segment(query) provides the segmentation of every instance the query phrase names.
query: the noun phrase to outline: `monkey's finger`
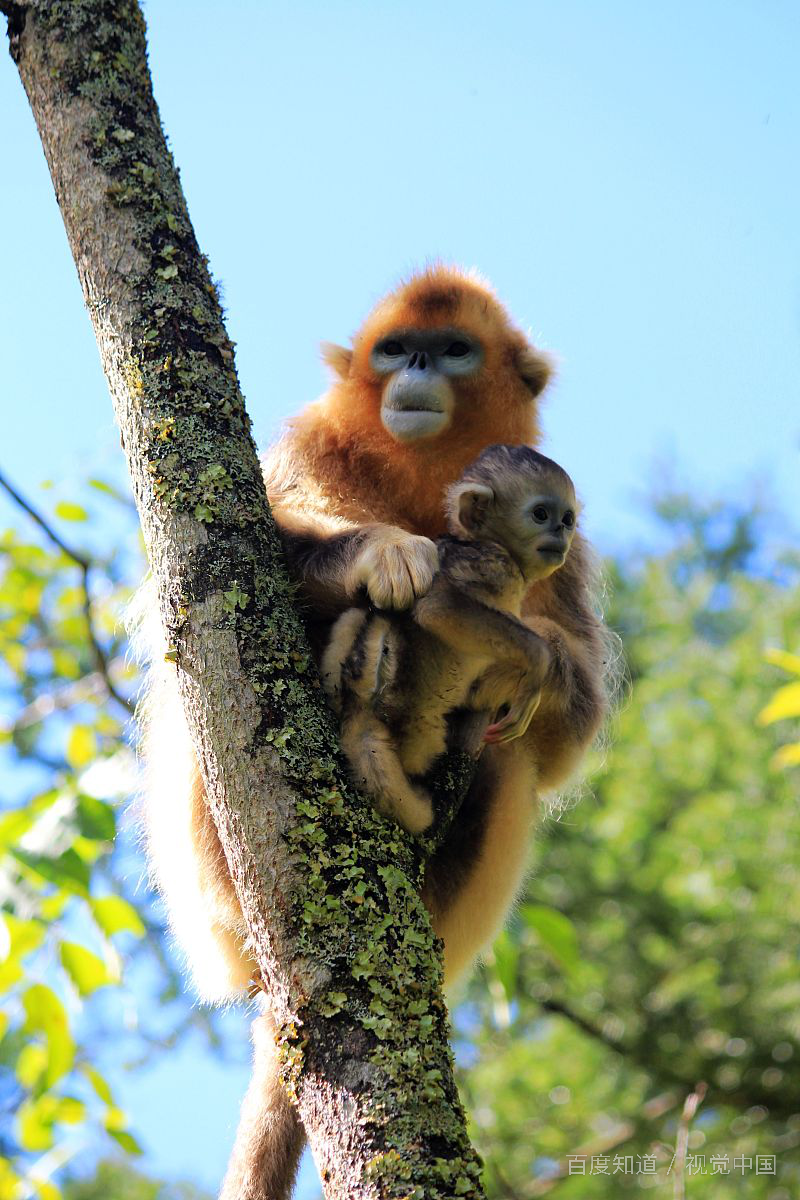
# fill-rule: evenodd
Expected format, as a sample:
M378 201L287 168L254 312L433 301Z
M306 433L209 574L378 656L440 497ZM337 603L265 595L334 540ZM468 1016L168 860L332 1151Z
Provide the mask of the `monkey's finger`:
M416 598L424 594L429 589L438 566L438 553L435 545L429 538L409 533L401 529L388 528L370 540L360 554L355 569L355 578L358 584L366 586L369 598L376 607L386 609L405 609L410 607Z
M525 729L520 726L514 726L492 736L485 735L484 740L487 744L494 745L499 745L512 741L521 736Z
M503 720L495 722L495 725L489 725L485 734L482 735L485 742L499 742L503 739L503 735L507 729L507 719L505 715Z
M404 559L399 555L396 547L384 546L365 554L363 566L363 581L366 586L370 600L378 609L401 609L410 607L414 598L413 590Z
M426 593L430 588L439 565L438 552L434 543L428 538L416 536L412 543L403 547L406 565L415 597L418 598Z
M430 589L438 562L438 556L434 544L423 538L415 538L414 543L394 548L388 573L391 581L393 597L392 608L409 608L416 599L425 594Z
M502 718L488 727L484 735L484 741L490 744L504 743L515 739L521 736L527 731L540 700L540 692L531 697L523 708L514 707Z
M425 594L430 588L438 563L438 554L434 545L429 539L415 536L406 543L391 548L387 553L387 575L390 581L392 592L392 607L402 609L410 607L416 599Z
M415 596L407 555L402 547L392 547L386 554L385 570L391 596L390 607L394 609L407 609L413 604Z

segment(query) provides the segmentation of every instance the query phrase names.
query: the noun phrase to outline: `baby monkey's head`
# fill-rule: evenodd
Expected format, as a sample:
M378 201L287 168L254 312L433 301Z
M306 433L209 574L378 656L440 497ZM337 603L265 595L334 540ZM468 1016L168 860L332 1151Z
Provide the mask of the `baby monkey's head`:
M489 447L467 468L459 481L447 490L447 508L451 533L458 537L500 543L512 554L528 580L543 579L563 565L571 544L576 524L576 497L571 479L557 463L526 446L495 445Z

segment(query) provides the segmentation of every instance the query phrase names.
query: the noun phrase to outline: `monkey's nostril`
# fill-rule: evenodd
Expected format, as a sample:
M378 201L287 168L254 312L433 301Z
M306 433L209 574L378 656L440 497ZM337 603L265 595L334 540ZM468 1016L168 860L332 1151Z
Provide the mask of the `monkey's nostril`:
M422 369L426 369L427 365L427 360L425 352L421 352L419 356L419 367Z
M410 367L416 366L418 357L419 357L418 352L413 352L409 360L408 365Z

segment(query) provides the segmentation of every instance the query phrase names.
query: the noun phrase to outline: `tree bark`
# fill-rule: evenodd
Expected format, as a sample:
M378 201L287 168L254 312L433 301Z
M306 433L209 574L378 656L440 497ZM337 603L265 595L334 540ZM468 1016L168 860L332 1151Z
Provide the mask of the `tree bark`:
M453 1077L439 955L419 894L421 845L374 816L368 803L350 789L286 577L214 284L197 245L174 165L165 142L148 75L144 21L135 0L0 0L9 21L10 45L36 120L112 394L176 671L214 814L282 1037L283 1076L309 1137L328 1198L483 1196Z

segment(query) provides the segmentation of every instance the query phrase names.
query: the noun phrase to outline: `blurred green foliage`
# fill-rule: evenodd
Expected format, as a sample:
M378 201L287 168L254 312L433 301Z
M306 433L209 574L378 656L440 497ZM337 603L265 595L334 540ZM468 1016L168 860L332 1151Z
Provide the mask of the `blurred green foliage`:
M183 1182L176 1184L153 1179L139 1172L127 1162L110 1160L100 1162L93 1176L68 1179L63 1188L63 1200L212 1200L211 1195Z
M795 722L800 718L800 655L777 648L770 648L766 655L767 660L778 666L794 677L791 682L783 684L776 692L759 715L759 722L765 725L780 721L791 720ZM774 757L774 764L780 766L800 766L800 740L780 746Z
M89 636L82 567L21 515L18 525L0 536L0 747L4 752L4 797L0 820L0 1021L0 1101L10 1121L3 1124L0 1196L56 1195L51 1175L69 1156L69 1144L81 1145L81 1129L94 1124L129 1153L139 1150L83 1031L81 1013L97 991L121 987L123 952L146 931L142 917L124 893L110 864L118 817L115 795L129 786L132 765L122 740L128 711L109 697ZM91 610L93 626L108 669L123 690L130 687L130 669L125 664L118 615L128 594L114 558L98 563ZM56 515L73 526L87 522L86 508L65 502L56 506Z
M676 1134L684 1102L701 1080L710 1088L691 1125L683 1185L691 1198L785 1200L800 1194L800 822L796 772L776 762L777 736L757 721L780 676L765 660L765 648L800 646L799 561L760 562L758 517L719 507L703 511L673 498L660 506L674 538L669 553L615 564L609 620L623 637L631 677L606 750L580 803L551 815L539 839L526 898L458 1017L463 1079L492 1197L607 1198L641 1190L673 1196Z
M163 945L163 928L150 910L151 900L137 887L142 871L132 836L118 839L124 809L136 787L135 759L126 739L137 674L128 659L121 617L141 565L135 514L129 500L103 481L92 480L82 504L48 498L33 518L17 504L15 525L0 535L0 1079L0 1200L59 1195L54 1179L74 1160L114 1147L133 1156L141 1149L101 1067L103 1051L112 1040L120 1056L142 1060L156 1044L163 1051L192 1023L208 1025L203 1017L172 1001L179 993L180 983ZM164 1004L153 1032L138 1014L122 968L145 960L150 991ZM101 535L112 547L111 553L91 553Z
M583 796L548 816L536 847L531 881L515 916L455 1014L457 1056L490 1196L518 1200L544 1195L599 1200L645 1189L665 1198L674 1194L676 1140L685 1100L702 1080L710 1089L688 1129L689 1149L683 1168L686 1195L702 1200L789 1200L800 1193L800 994L799 949L800 857L796 758L783 747L795 727L767 725L770 717L791 718L782 687L800 641L799 561L762 553L757 515L720 506L704 509L673 495L657 505L670 533L670 550L613 563L610 620L624 640L629 678L605 753L597 755ZM0 542L0 741L6 789L0 814L0 1100L0 1200L36 1195L51 1199L61 1178L68 1199L186 1197L118 1162L101 1162L91 1179L70 1177L72 1147L89 1142L101 1157L105 1138L134 1155L139 1147L98 1066L103 1034L116 1032L97 1004L126 988L123 966L147 954L157 968L146 984L173 998L178 988L151 911L130 892L137 874L119 866L119 801L135 786L125 707L108 694L104 671L123 698L136 690L118 621L139 563L134 553L96 554L90 577L91 613L103 669L87 635L86 597L77 563L20 518ZM55 519L95 541L109 532L97 502L120 503L97 482L86 498L55 506ZM117 547L130 543L133 513L118 518ZM197 1016L177 1008L171 1038ZM144 1052L154 1053L143 1024L136 1029Z

